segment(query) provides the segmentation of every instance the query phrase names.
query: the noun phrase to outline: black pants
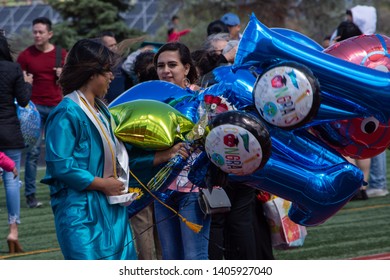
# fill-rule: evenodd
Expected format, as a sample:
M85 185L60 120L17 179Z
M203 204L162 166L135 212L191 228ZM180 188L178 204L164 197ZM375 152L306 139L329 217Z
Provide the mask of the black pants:
M257 213L258 209L257 202L255 198L255 189L239 184L231 184L224 188L232 203L231 211L227 213L213 215L211 224L209 246L209 259L213 260L224 259L246 260L263 259L273 259L272 248L270 240L269 228L264 217L263 212ZM263 220L265 223L258 223Z

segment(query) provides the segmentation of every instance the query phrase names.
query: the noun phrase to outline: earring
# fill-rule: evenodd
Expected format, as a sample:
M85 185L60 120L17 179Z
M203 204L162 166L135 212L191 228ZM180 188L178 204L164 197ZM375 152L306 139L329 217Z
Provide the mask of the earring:
M183 79L183 83L186 88L189 88L191 84L189 79L186 77Z

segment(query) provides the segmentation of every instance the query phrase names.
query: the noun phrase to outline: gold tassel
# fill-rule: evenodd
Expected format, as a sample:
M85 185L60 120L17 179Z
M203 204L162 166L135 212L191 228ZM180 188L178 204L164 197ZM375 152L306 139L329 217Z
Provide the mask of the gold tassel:
M180 217L180 218L186 225L189 228L194 232L197 233L199 233L203 227L204 226L193 223L189 221L180 214L175 210L166 204L157 197L140 181L130 169L129 171L130 173L143 188L156 200L163 205Z
M193 231L196 233L199 233L203 227L203 226L187 221L187 219L186 219L179 214L177 212L177 214L181 219L187 226L188 227Z

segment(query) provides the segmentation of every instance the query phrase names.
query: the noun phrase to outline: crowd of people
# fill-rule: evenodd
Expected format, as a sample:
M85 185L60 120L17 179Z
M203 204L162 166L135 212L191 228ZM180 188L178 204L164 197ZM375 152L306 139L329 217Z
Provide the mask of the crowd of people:
M7 71L9 75L1 75L0 114L0 167L4 169L3 178L7 202L9 233L7 240L10 254L24 251L18 240L18 226L20 222L20 162L25 146L15 106L15 99L19 106L25 107L30 100L37 106L41 119L41 135L35 145L26 149L25 184L26 205L31 209L43 206L36 196L37 167L42 141L46 142L46 173L41 182L49 186L58 242L65 259L162 259L166 260L247 259L274 259L269 226L256 190L244 184L235 184L211 174L211 180L225 190L231 202L230 212L205 216L198 203L199 188L187 178L186 166L165 192L167 198L164 204L155 201L129 219L126 204L111 202L107 197L123 196L129 186L139 186L138 179L146 184L158 171L161 166L178 155L185 159L199 156L200 150L190 148L182 141L163 151L148 151L121 142L114 134L115 122L108 109L108 104L133 85L152 80L161 80L195 92L214 84L213 68L233 63L241 36L241 20L235 13L228 13L209 23L202 47L197 50L190 50L179 38L189 33L191 29L179 30L177 16L173 17L168 28L166 44L146 44L123 58L118 50L114 32L102 32L99 37L79 40L69 51L54 45L50 41L53 35L51 21L44 17L35 19L32 23L34 44L20 53L16 62L13 61L6 37L0 34L0 73ZM387 195L386 168L386 153L354 163L362 169L369 187L363 186L356 195L356 199ZM348 18L340 24L332 35L327 38L330 44L361 34L367 34L353 22L360 10L347 10ZM180 218L181 216L199 226L199 231L195 231L187 226ZM122 180L124 170L129 169L138 176Z

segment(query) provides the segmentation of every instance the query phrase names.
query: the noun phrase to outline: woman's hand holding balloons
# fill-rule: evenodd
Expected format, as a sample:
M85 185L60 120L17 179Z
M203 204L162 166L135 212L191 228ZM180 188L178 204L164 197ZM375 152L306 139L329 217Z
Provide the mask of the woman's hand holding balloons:
M183 159L187 159L189 156L189 152L186 147L187 146L185 142L180 142L169 148L168 149L161 151L157 151L154 158L153 165L156 166L161 164L167 162L179 154Z

